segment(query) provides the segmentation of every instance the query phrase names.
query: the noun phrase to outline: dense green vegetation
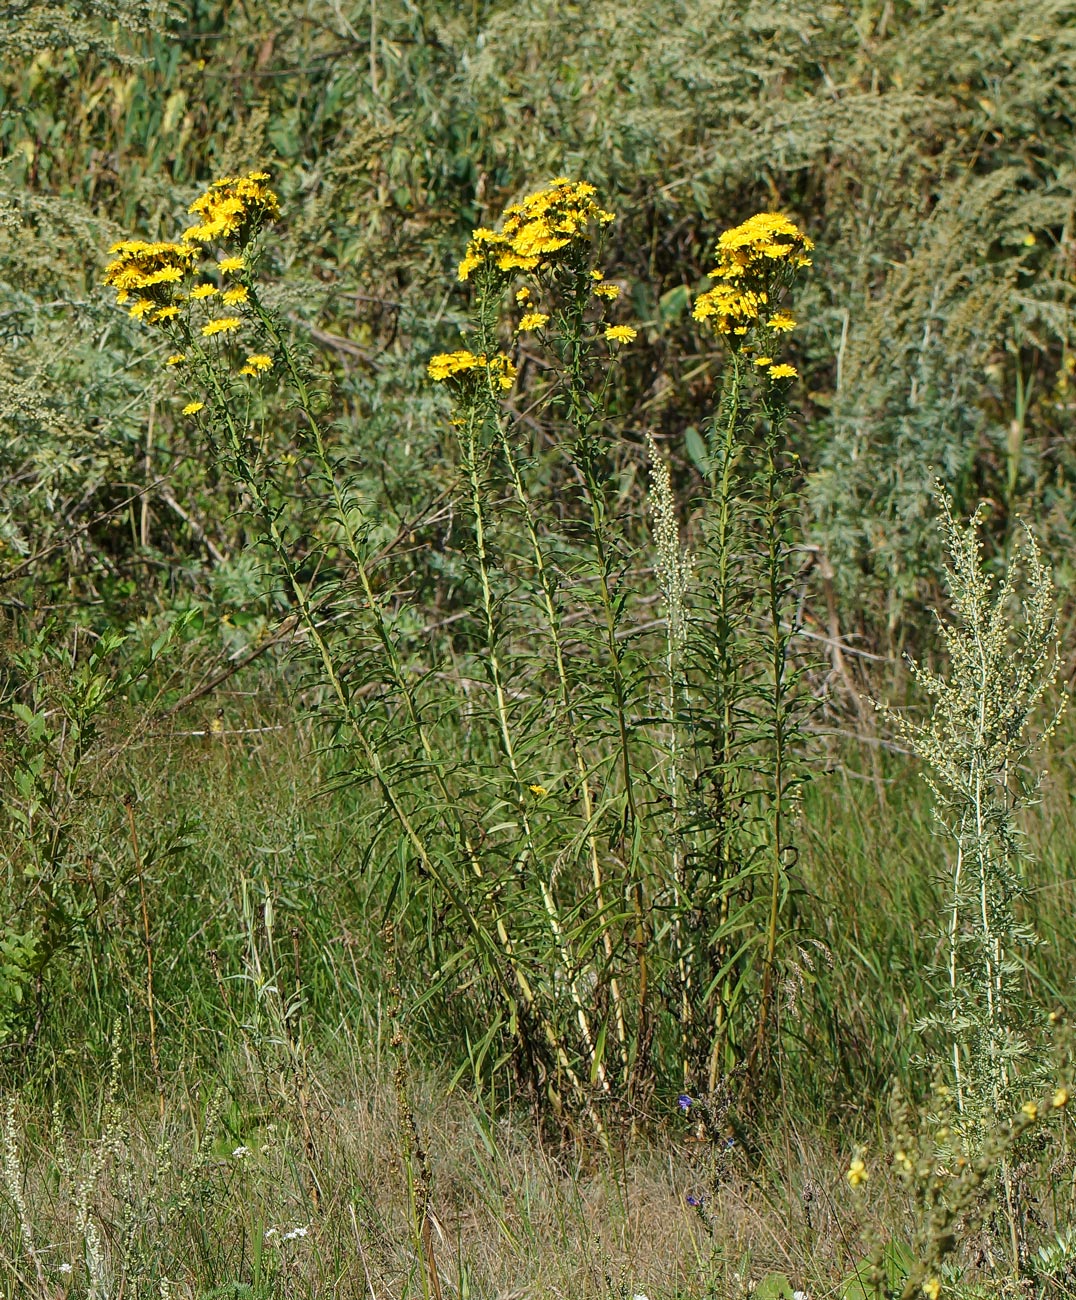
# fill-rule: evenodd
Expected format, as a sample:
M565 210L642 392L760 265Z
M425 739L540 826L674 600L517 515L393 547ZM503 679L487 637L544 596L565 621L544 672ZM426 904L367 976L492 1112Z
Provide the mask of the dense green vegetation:
M1073 1295L1076 1289L1066 1016L1075 965L1072 724L1061 714L1072 644L1075 20L1066 2L649 0L643 5L380 0L180 4L20 2L0 13L0 727L4 742L0 932L0 1295L75 1298L565 1294L765 1296ZM160 255L195 299L152 288L144 311L116 299L121 240L176 241L211 181L264 170L280 206ZM562 175L595 187L557 200L578 222L556 248L503 269L471 236ZM769 304L735 336L742 304L717 292L728 284ZM758 236L741 265L717 241L733 226ZM213 334L211 298L239 314Z

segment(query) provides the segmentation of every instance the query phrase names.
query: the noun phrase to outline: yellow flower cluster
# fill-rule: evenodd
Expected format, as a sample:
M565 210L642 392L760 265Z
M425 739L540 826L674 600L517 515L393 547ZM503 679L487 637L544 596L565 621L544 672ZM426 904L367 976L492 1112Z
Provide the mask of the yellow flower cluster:
M718 242L718 263L709 276L718 283L698 297L692 312L697 321L712 321L719 333L740 340L757 327L773 335L786 334L796 327L796 320L787 312L774 310L775 301L798 269L812 264L807 254L814 248L813 242L787 217L778 213L760 213L721 235ZM796 373L792 366L771 366L770 375L774 378L790 377Z
M274 219L280 215L279 198L265 183L270 178L266 172L252 172L243 177L225 177L213 183L207 191L191 205L189 211L200 218L199 222L184 232L184 242L211 243L234 236L244 244L263 222Z
M270 356L263 354L252 354L247 357L246 364L238 370L240 375L253 377L270 369L273 363Z
M506 391L512 389L518 371L506 354L500 353L488 358L483 354L475 354L467 350L458 350L451 353L436 354L428 364L428 375L437 383L459 378L470 372L484 371L489 375L491 383Z
M239 329L242 323L240 318L232 316L216 318L206 323L201 330L203 336L210 337L220 333L232 332Z
M182 281L189 270L195 255L192 249L180 243L127 240L113 245L110 250L112 257L105 270L104 283L116 290L118 303L126 303L134 293L137 297L130 314L139 320L151 313L150 319L163 319L158 314L170 307L176 285Z
M574 182L562 177L506 209L500 232L483 227L475 230L457 272L463 282L479 267L492 266L507 274L514 270L533 271L549 267L563 256L564 250L587 240L593 226L602 226L614 221L614 214L602 209L595 200L596 189L587 182Z

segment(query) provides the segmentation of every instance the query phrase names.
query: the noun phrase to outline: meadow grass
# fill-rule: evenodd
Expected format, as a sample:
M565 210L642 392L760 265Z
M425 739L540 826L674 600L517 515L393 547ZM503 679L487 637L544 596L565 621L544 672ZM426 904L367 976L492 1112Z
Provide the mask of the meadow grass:
M273 701L264 681L220 696L226 725L214 735L217 707L194 709L127 755L119 787L138 781L138 808L154 807L159 824L181 828L186 850L148 872L166 1108L159 1114L134 942L79 952L29 1058L8 1062L8 1081L21 1081L14 1116L21 1185L49 1295L89 1293L77 1217L82 1194L101 1228L103 1294L159 1295L163 1276L178 1295L202 1297L235 1281L264 1296L424 1295L423 1266L412 1239L400 1099L393 1085L393 988L382 972L385 950L369 923L378 882L351 870L361 799L353 789L325 793L332 758L307 720ZM930 982L945 887L923 864L937 860L936 832L918 773L906 755L887 754L878 768L852 739L819 744L819 771L805 801L801 907L811 942L781 1011L793 1023L776 1093L755 1111L733 1146L698 1139L698 1126L671 1095L656 1098L639 1133L607 1153L592 1143L551 1139L526 1094L469 1095L438 1062L437 1030L418 1009L406 1018L407 1094L429 1162L436 1269L445 1295L739 1296L776 1271L813 1296L833 1294L864 1257L874 1233L906 1239L913 1228L908 1198L887 1160L887 1098L895 1080L916 1089L914 1020L939 992ZM1056 778L1026 822L1033 847L1035 923L1048 942L1028 987L1043 1012L1054 1003L1051 975L1076 959L1067 832L1072 799ZM10 1201L0 1206L8 1297L35 1294L33 1263ZM134 880L107 903L116 929L137 933ZM866 1201L850 1189L845 1171L860 1146L872 1170ZM290 1035L281 1002L295 994L294 935L299 939L299 988ZM1060 1195L1068 1163L1052 1154L1043 1172ZM264 904L272 899L276 949L269 953ZM1066 724L1051 743L1062 752L1073 732ZM274 1237L306 1227L309 1233L275 1245ZM99 1153L93 1189L82 1187Z

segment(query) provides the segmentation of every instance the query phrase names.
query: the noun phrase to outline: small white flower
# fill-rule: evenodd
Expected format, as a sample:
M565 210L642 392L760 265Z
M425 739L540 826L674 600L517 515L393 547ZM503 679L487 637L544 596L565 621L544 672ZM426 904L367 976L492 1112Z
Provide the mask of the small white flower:
M274 1227L270 1227L265 1231L264 1236L264 1240L274 1236L278 1235L278 1229Z
M235 1160L241 1160L249 1156L250 1152L249 1148L243 1144L233 1150L232 1155Z
M73 1270L72 1264L66 1262L59 1265L59 1272L62 1274L71 1274Z
M282 1235L282 1240L289 1241L306 1237L308 1233L308 1226L299 1226Z
M798 1290L793 1292L792 1300L810 1300L807 1291Z

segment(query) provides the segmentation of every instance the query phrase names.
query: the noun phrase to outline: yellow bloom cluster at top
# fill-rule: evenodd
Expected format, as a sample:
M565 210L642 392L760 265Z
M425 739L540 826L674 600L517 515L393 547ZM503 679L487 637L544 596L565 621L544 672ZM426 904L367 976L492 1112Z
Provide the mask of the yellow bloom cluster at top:
M757 327L768 335L771 346L776 336L790 332L798 323L788 312L776 310L777 299L799 269L812 264L808 254L814 247L813 242L787 217L779 213L760 213L721 235L718 242L718 263L708 276L718 282L696 300L692 315L699 321L712 321L718 332L737 342ZM768 364L771 378L787 378L795 375L795 369L787 364L775 365L770 357L755 364Z
M533 271L549 267L564 256L564 251L588 239L592 226L603 226L613 221L616 214L603 210L595 200L596 189L587 182L575 182L560 176L545 187L506 209L500 232L482 227L475 229L458 271L459 279L464 282L479 267L491 266L502 272Z
M200 222L184 232L184 242L209 243L236 236L242 244L264 221L274 219L280 215L279 197L264 183L270 178L266 172L252 172L243 177L226 177L214 182L206 192L190 206L189 211L200 218Z
M435 355L429 362L428 375L436 382L457 380L470 373L484 372L489 375L491 383L505 391L511 390L517 374L515 366L505 354L499 353L490 358L461 349L454 352Z
M200 223L186 230L180 242L124 240L110 248L112 258L105 270L104 283L116 290L118 303L125 303L134 295L130 315L145 322L161 324L179 316L179 302L210 298L220 292L214 284L197 284L186 294L179 288L195 271L202 255L197 245L235 237L242 245L255 235L263 222L280 215L278 198L266 185L268 173L255 171L243 177L227 177L217 181L188 209L200 217ZM214 264L222 275L240 272L246 264L242 255L231 255ZM247 301L250 291L241 283L223 291L222 298L231 306Z

